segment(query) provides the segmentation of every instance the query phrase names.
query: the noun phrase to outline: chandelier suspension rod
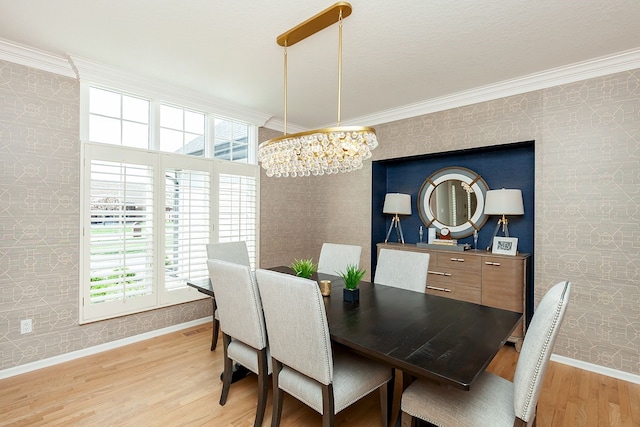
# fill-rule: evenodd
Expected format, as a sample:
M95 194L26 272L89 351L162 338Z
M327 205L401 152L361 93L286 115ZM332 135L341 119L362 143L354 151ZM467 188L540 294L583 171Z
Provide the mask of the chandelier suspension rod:
M287 43L285 40L284 51L284 135L287 135Z
M338 98L337 121L337 126L340 127L341 117L341 98L342 76L342 35L343 27L342 10L340 10L339 15L338 21L339 25L339 35L338 58Z

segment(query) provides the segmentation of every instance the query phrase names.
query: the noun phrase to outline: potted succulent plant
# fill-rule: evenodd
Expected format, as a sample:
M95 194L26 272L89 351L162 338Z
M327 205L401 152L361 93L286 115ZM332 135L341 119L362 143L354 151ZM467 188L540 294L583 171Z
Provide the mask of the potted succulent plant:
M355 265L348 265L345 271L338 273L344 282L343 296L343 300L347 302L359 302L359 290L358 286L363 277L367 270L361 270Z
M316 270L318 266L313 263L312 259L304 259L298 260L296 259L289 267L295 272L297 276L309 279Z

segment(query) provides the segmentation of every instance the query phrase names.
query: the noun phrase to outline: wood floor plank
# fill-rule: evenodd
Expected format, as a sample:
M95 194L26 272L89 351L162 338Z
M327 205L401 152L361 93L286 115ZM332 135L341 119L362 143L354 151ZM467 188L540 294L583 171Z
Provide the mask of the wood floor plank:
M198 326L184 330L0 381L0 426L218 426L249 427L253 425L257 396L257 378L250 376L232 385L226 406L218 405L221 390L220 373L223 369L221 344L214 352L210 351L211 326ZM607 425L629 427L640 426L640 385L625 382L568 366L551 362L539 401L537 423L539 427L573 426L598 427ZM375 393L339 413L335 419L338 426L368 427L379 424L379 395ZM282 427L321 426L321 416L293 398L285 395ZM518 356L513 346L506 345L489 365L488 370L512 381ZM269 390L264 426L270 425L272 394ZM394 407L398 408L399 396L394 398ZM398 377L395 390L401 389Z

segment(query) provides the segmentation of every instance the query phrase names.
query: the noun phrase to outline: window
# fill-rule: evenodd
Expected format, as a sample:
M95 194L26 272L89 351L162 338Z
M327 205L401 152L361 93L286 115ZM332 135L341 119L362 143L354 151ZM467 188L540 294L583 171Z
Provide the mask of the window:
M249 163L251 146L255 144L249 124L211 116L202 112L97 88L90 88L82 93L89 96L88 110L85 116L88 141L83 142L82 205L83 235L81 250L81 322L85 323L189 301L205 297L186 285L187 280L207 279L208 274L206 263L206 244L212 241L246 241L252 264L257 265L257 239L259 167ZM226 144L226 161L212 159L218 139ZM207 123L217 123L213 127L211 138L206 135ZM207 148L209 139L217 141Z
M145 148L149 147L149 101L142 99L92 87L89 96L89 139L93 141L130 147Z
M249 143L248 139L249 133L249 129L248 124L221 118L214 118L214 157L220 159L246 163L249 161Z
M218 242L246 241L252 267L256 269L256 245L257 199L259 169L247 167L243 168L237 167L240 165L227 164L221 166L218 176Z
M186 110L182 108L173 107L165 105L160 105L160 151L179 153L203 157L205 154L205 114Z
M184 287L187 279L205 279L208 274L206 263L206 245L210 240L210 174L204 171L169 168L165 170L165 193L164 202L165 252L164 256L165 274L165 289L171 290Z

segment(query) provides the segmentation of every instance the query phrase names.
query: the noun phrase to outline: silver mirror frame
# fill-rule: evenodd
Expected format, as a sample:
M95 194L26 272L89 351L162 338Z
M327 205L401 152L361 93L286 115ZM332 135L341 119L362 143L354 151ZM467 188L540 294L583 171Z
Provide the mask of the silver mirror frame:
M418 209L422 222L428 227L434 227L440 230L447 227L451 233L451 237L456 239L467 237L473 234L474 230L479 230L487 220L488 216L484 214L484 209L486 198L486 192L490 189L483 178L472 170L462 167L448 167L436 171L425 180L420 189L417 200ZM471 218L463 224L455 226L446 225L439 221L431 210L429 201L432 194L438 185L449 180L457 180L465 183L471 187L476 195L477 203L476 209Z

